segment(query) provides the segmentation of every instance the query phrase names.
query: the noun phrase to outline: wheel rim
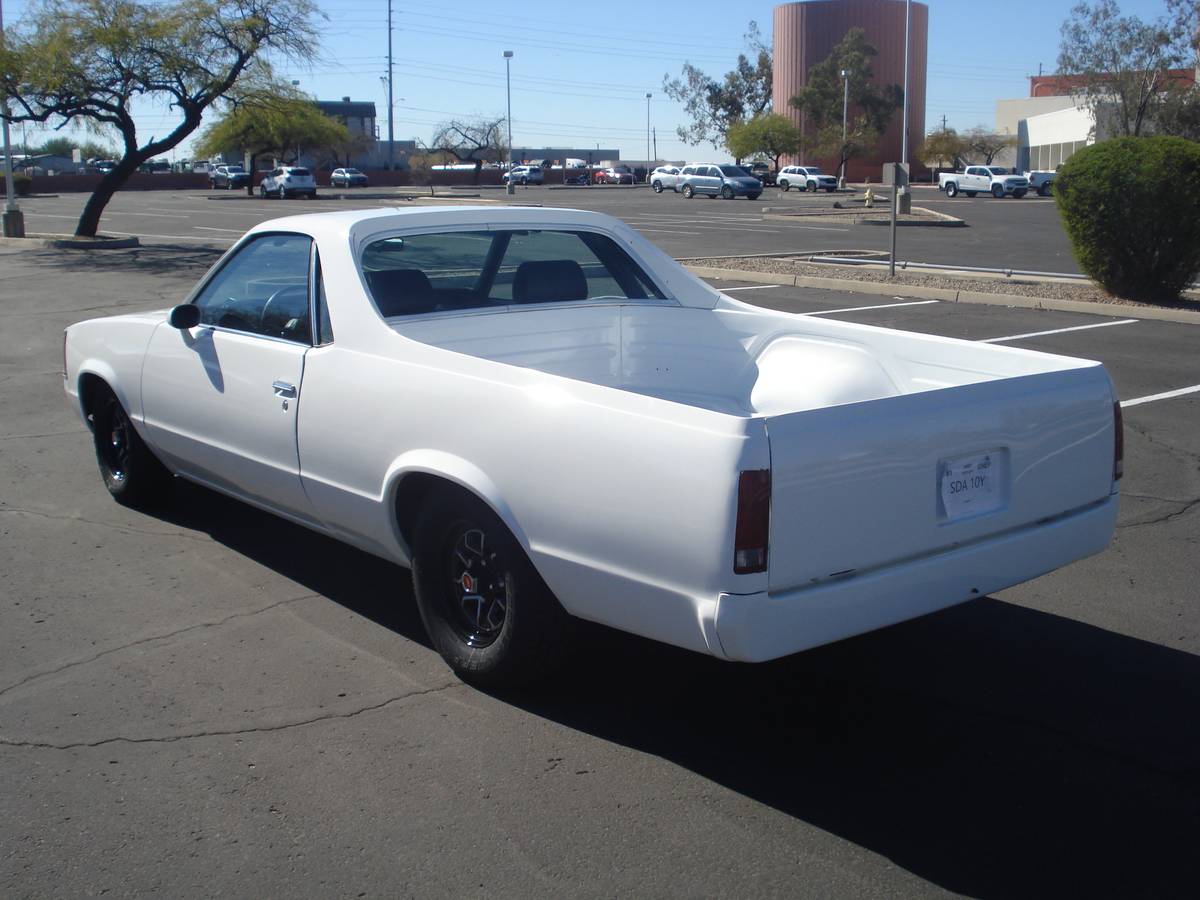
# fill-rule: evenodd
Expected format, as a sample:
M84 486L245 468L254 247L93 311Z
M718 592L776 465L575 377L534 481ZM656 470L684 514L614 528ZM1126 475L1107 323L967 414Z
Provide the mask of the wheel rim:
M111 478L118 482L123 482L127 476L131 449L130 422L118 403L112 402L104 431L99 437L98 443L104 464Z
M447 544L446 602L449 622L462 640L470 647L479 648L490 646L499 636L507 620L508 577L503 558L489 540L484 530L472 524L461 523L450 533Z

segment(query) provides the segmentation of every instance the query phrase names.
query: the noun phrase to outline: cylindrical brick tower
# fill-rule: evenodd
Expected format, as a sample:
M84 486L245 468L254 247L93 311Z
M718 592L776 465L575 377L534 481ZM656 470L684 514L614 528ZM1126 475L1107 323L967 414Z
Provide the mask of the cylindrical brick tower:
M879 51L872 63L874 83L904 85L905 0L811 0L775 6L773 18L774 75L773 108L802 127L801 113L788 105L788 100L805 84L809 68L826 59L853 26L863 28L867 41ZM914 1L911 5L909 68L908 159L914 171L920 166L916 153L924 139L928 25L928 6ZM878 183L883 163L901 161L901 112L896 110L887 129L872 152L850 159L846 178L856 181L869 177ZM836 174L837 159L788 159L791 164L819 165L831 174ZM856 111L851 103L850 116Z

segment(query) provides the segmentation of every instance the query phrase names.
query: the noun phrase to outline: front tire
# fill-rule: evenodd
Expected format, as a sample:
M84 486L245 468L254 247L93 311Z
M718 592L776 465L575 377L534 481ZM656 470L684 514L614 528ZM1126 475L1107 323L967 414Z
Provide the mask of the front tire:
M660 181L654 181L652 184L652 188L655 194L660 194L663 192L663 187Z
M111 496L120 503L132 507L146 507L162 500L171 483L171 475L144 443L112 390L106 386L97 389L89 416L92 425L94 446L103 481Z
M689 184L684 186L682 189L683 196L687 199L692 199L694 195L694 188Z
M817 186L816 182L812 181L808 181L806 184L806 191L815 193L817 190Z
M500 518L483 501L459 489L431 494L418 516L413 537L412 577L419 612L435 649L461 679L481 687L501 688L524 684L543 675L563 659L575 624L562 608Z
M991 192L994 198L999 199L1003 199L1005 195L1005 190L1000 184L992 185Z
M783 180L778 182L778 186L785 192L790 191L790 185L787 180Z
M730 186L726 185L721 188L720 194L723 199L728 200L734 199L734 191Z

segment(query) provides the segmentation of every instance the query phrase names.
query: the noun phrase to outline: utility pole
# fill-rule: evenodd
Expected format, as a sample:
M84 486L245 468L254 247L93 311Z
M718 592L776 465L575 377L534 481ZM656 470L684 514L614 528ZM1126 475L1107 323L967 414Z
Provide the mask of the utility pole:
M656 126L652 129L653 135L653 146L654 158L657 159L657 143Z
M6 92L0 91L0 109L3 113L3 147L4 159L5 201L2 232L4 237L25 237L23 214L16 203L12 167L9 121L7 117L9 108ZM2 0L0 0L0 47L4 42Z
M653 93L647 92L645 96L647 102L646 106L647 116L647 142L646 146L647 154L647 174L649 174L649 168L651 159L650 156L651 145L650 140L651 127L650 122L650 103Z
M845 152L847 133L848 105L848 79L850 73L848 69L843 69L840 73L844 81L843 129L841 155L841 170L840 174L839 187L845 188L845 173L846 165Z
M388 170L394 170L395 164L394 154L393 95L393 48L392 44L393 16L392 0L388 0L388 23L387 27L388 41L388 66L387 81L388 103Z
M911 31L911 0L906 0L903 98L902 123L902 143L901 164L907 168L908 160L909 132L909 83ZM907 182L903 190L903 198L901 204L901 211L908 213L911 209L911 199ZM900 189L897 185L893 190L894 195L900 196Z
M947 117L943 113L942 120L942 132L946 132L947 129L946 124Z
M511 83L510 66L514 51L506 50L502 52L506 65L506 88L507 106L508 158L506 168L508 175L506 186L506 193L512 196L515 192L515 187L512 175L512 158L513 154L512 137L511 104Z

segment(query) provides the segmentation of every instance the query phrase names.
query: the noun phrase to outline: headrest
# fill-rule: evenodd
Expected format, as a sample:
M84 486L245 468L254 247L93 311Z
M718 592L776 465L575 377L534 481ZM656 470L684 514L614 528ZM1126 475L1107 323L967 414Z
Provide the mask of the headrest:
M587 280L579 264L571 260L552 260L548 261L528 261L520 264L515 273L512 287L513 301L519 303L531 303L586 299L588 295Z
M435 305L432 286L426 275L421 271L412 269L386 269L367 272L367 280L374 299L382 315L388 317L432 311Z

